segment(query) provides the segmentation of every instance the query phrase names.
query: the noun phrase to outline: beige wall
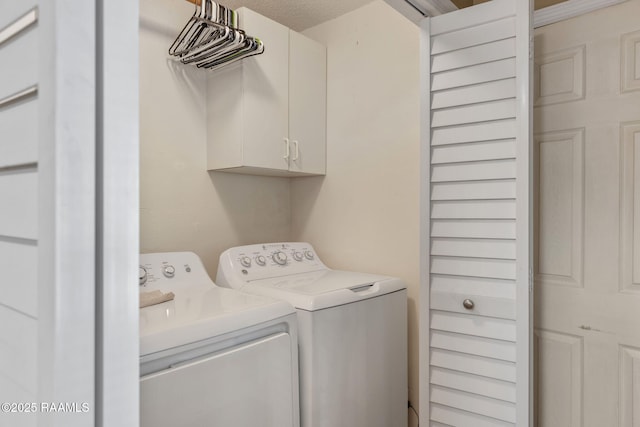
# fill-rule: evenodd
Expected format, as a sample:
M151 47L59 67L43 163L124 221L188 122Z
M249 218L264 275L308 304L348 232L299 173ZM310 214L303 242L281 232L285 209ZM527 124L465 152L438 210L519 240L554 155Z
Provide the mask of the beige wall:
M303 32L328 47L327 172L326 177L294 179L291 184L292 230L293 239L311 242L326 263L335 268L373 272L401 277L409 283L410 399L418 407L418 334L419 244L418 231L419 209L419 80L418 29L384 2L376 1L367 6Z
M203 260L210 275L215 278L219 254L228 247L258 242L288 240L290 235L290 183L285 178L267 178L206 171L206 79L209 72L178 64L168 59L167 49L192 12L194 6L184 1L168 0L141 0L140 53L140 118L141 146L140 185L141 227L140 246L142 252L178 251L187 250L196 252Z

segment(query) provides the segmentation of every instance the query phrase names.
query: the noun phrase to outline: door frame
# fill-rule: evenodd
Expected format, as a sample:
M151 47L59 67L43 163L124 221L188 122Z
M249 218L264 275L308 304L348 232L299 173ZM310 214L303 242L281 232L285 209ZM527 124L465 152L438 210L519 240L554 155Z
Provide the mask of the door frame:
M139 261L139 0L96 0L97 41L96 46L96 249L96 385L96 426L139 426L139 295L137 274Z
M517 255L516 288L516 334L518 338L516 345L516 426L532 426L534 422L533 337L533 287L534 281L533 264L533 220L534 216L533 209L533 169L534 154L533 131L533 116L534 60L534 19L533 2L516 1L516 36L516 52L529 52L529 55L516 55L516 88L520 91L517 95L517 107L518 129L516 155L516 192L518 200L516 204L516 218L527 218L527 221L516 221L516 251ZM523 37L527 32L530 37ZM528 141L527 145L521 142Z
M38 116L34 124L39 131L38 247L38 401L77 404L77 411L72 413L44 412L38 413L38 426L139 426L139 374L138 291L136 275L139 249L138 172L138 0L40 0L37 5L39 34L38 89Z

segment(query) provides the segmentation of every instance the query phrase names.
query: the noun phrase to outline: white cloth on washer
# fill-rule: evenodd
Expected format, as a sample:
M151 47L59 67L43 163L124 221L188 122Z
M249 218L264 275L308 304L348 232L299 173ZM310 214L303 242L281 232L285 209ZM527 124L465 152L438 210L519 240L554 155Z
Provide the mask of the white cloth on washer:
M173 300L175 296L173 292L164 293L159 290L148 292L141 292L140 294L139 307L141 308L162 303Z

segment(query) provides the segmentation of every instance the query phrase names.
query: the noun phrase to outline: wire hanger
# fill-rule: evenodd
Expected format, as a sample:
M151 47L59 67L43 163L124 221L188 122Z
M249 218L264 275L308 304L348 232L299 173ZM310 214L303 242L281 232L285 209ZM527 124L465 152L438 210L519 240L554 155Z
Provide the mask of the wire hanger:
M211 0L187 0L196 4L193 14L180 32L175 40L169 48L169 54L175 57L185 64L193 64L200 68L216 69L230 63L238 61L247 57L264 53L264 43L259 39L248 35L238 27L238 16L236 12L221 5Z

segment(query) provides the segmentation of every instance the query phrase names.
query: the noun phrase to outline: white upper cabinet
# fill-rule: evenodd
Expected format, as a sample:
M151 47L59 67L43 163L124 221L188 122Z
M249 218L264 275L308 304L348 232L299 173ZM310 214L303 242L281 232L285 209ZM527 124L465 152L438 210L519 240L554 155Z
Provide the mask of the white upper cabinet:
M325 175L326 153L326 48L320 44L246 8L238 9L240 26L247 34L260 38L265 44L265 53L225 67L212 73L208 78L207 110L208 120L208 144L207 159L208 169L260 175L290 176Z

